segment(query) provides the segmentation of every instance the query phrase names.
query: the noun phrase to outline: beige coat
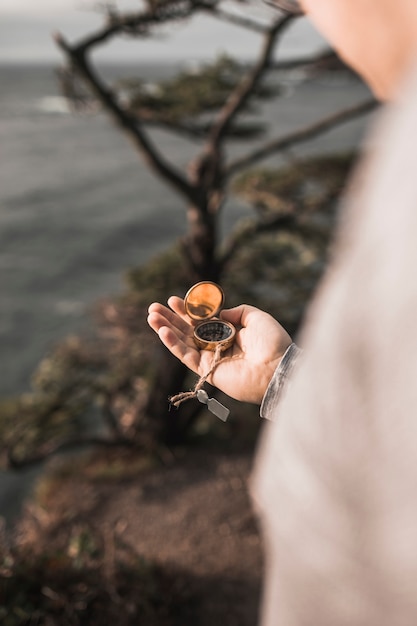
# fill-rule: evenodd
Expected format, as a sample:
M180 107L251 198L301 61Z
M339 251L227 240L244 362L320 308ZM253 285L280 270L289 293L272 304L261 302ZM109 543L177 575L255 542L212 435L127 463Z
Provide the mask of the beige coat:
M300 341L304 352L280 401L275 397L274 422L268 425L263 436L252 481L252 491L264 531L267 572L262 617L263 626L417 626L417 72L413 73L404 89L402 98L378 115L377 125L369 141L369 152L356 175L345 206L333 261L310 310Z

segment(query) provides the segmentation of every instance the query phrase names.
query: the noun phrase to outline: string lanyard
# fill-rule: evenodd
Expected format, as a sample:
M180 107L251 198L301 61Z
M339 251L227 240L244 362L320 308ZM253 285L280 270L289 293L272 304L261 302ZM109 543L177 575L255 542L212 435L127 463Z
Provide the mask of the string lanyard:
M197 398L201 403L206 404L208 409L222 421L226 421L231 411L214 398L209 398L208 394L203 388L203 386L209 377L214 371L222 359L222 352L228 347L220 344L215 348L212 364L208 372L198 379L193 390L186 392L182 392L169 398L170 405L177 408L184 402L190 399Z
M190 288L184 298L184 306L187 314L196 324L193 335L194 342L200 350L211 350L214 354L212 363L208 372L199 378L193 390L179 393L169 398L170 405L178 408L184 401L195 398L200 402L207 405L208 409L220 419L226 421L230 411L214 398L210 398L203 388L204 384L223 358L222 353L232 346L236 335L236 328L230 323L216 317L222 307L224 300L224 294L222 288L212 281L201 281Z

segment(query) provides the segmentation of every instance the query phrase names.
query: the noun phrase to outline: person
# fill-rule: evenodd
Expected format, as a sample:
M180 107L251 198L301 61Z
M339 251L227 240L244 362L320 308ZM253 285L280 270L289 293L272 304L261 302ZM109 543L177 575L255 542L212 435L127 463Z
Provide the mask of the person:
M416 626L417 618L417 200L417 1L411 0L276 0L285 10L304 10L343 59L361 74L384 105L375 120L346 197L331 261L309 309L299 340L303 350L288 380L293 342L280 325L265 313L245 305L223 312L223 317L240 328L232 359L219 364L212 377L213 384L238 399L262 404L265 416L272 418L264 430L250 484L264 536L266 569L261 616L263 626ZM149 323L165 345L190 368L201 375L209 363L207 351L197 351L191 340L191 327L180 298L172 297L167 308L154 302L149 308Z

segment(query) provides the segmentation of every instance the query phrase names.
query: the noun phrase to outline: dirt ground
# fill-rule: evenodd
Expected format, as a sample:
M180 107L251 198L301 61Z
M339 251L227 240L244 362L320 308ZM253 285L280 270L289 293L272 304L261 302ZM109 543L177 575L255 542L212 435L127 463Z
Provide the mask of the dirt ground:
M170 597L157 624L191 624L195 626L213 626L217 621L225 626L256 626L258 614L262 573L261 542L248 491L248 479L251 470L253 454L250 450L219 450L211 446L189 449L166 458L164 463L153 463L148 466L134 457L125 456L122 460L113 453L101 454L80 466L80 472L74 472L74 462L56 466L38 486L35 501L28 505L17 531L17 540L21 546L46 544L56 552L83 557L88 551L88 537L102 537L103 547L100 568L114 579L115 563L122 552L130 554L157 568L165 581L157 593L164 595L164 587ZM80 537L84 537L84 548L80 549ZM94 548L90 551L94 562ZM164 597L157 601L164 605ZM87 620L79 623L94 624Z

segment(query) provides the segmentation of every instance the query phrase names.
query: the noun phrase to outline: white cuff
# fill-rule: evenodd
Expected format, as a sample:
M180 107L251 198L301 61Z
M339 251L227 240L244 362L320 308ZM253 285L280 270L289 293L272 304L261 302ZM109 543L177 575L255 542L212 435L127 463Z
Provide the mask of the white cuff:
M298 357L302 351L294 342L287 349L280 361L267 388L261 404L260 411L261 417L268 419L273 420L276 415L276 409L281 399L288 380L294 367Z

